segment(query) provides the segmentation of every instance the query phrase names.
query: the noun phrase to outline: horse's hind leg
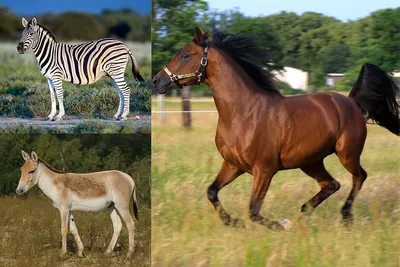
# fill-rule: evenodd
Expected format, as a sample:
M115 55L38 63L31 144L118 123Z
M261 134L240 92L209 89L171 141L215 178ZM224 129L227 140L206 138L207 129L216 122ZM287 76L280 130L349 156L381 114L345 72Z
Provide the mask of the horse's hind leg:
M325 168L324 163L323 165L323 160L317 162L302 168L301 169L304 173L313 178L317 181L321 188L319 192L306 203L301 207L301 212L308 215L320 204L339 189L340 185L328 172Z
M342 164L352 175L353 180L352 189L341 211L342 216L343 220L346 224L352 222L352 212L351 214L352 205L356 196L361 189L362 186L367 177L366 171L361 167L360 162L360 155L361 155L366 137L366 129L364 123L364 128L360 127L355 129L359 129L359 132L346 132L338 141L336 145L336 152L339 159Z
M114 249L118 239L120 232L122 228L122 223L120 218L116 210L113 203L108 209L110 214L110 217L112 221L113 227L113 235L111 239L110 243L106 251L106 254L110 254Z
M344 205L341 210L342 218L345 223L351 223L353 218L351 210L352 210L352 205L356 196L361 189L362 186L367 177L367 173L361 166L358 157L357 159L347 158L338 154L341 162L346 169L353 175L353 179L352 188L350 193Z
M69 212L69 226L70 230L73 235L78 247L78 255L79 257L83 257L83 253L84 247L79 235L78 232L75 222L74 218L71 212Z
M213 205L215 209L219 214L221 218L225 225L236 225L238 222L237 218L236 220L231 219L230 215L225 211L220 202L218 198L218 194L219 190L230 183L243 173L243 172L226 161L224 161L220 170L215 180L209 187L207 192L208 198Z

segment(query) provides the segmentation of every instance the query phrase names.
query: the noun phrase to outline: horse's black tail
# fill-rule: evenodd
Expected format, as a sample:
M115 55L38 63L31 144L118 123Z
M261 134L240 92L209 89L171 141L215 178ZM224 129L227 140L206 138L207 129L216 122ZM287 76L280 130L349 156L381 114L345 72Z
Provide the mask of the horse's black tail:
M133 203L133 209L135 218L139 221L138 209L137 205L136 192L136 187L135 185L132 193Z
M400 136L400 124L399 111L400 107L396 100L396 94L400 94L399 89L389 74L384 71L374 64L366 63L362 66L357 82L353 87L349 95L359 106L366 119L371 119L381 126L386 128L393 133Z

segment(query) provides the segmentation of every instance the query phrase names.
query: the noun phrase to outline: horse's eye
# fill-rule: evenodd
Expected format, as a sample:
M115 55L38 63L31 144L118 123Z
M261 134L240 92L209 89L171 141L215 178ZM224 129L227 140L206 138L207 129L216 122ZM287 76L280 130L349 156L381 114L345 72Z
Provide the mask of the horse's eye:
M182 57L184 59L188 58L190 56L187 54L183 54Z

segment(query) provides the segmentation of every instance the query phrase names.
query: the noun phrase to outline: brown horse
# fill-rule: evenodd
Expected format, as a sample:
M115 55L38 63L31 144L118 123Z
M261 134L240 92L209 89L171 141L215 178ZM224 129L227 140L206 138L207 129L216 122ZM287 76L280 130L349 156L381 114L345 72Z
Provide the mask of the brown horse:
M358 79L351 91L349 97L336 93L319 93L289 97L282 96L275 86L273 76L265 69L269 58L267 52L258 46L254 38L243 34L233 35L217 31L213 36L212 41L208 41L209 34L197 28L193 41L180 50L168 65L153 78L153 85L159 94L165 93L174 83L180 87L187 84L204 82L212 91L219 116L216 137L216 145L224 160L220 171L215 180L208 189L208 197L223 221L227 225L236 225L238 221L231 218L222 206L218 198L218 191L246 172L254 176L250 205L250 218L254 221L277 230L284 228L282 223L268 220L260 215L260 209L272 179L278 171L298 168L317 181L321 188L319 192L301 207L302 214L309 214L321 203L340 188L340 184L326 170L323 162L324 158L333 153L337 155L341 163L353 176L353 184L352 189L341 211L344 221L351 222L352 218L351 208L354 200L368 175L359 163L367 133L365 120L370 119L396 134L400 135L399 107L395 97L399 90L388 74L373 64L364 64Z

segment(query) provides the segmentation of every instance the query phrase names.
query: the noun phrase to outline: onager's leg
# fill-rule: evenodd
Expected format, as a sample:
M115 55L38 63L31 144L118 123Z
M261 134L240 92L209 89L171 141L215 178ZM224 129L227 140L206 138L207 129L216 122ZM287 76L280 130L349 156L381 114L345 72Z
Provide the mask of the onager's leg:
M53 81L57 98L59 105L59 111L58 115L54 117L55 122L56 121L60 121L65 114L63 99L63 95L62 80L61 78L54 78Z
M60 211L61 223L61 227L62 245L61 256L64 256L67 252L67 243L68 225L68 216L69 212L68 208L64 207L62 207L58 210Z
M78 232L74 219L74 218L71 212L69 212L69 226L71 233L72 233L77 244L78 250L78 255L79 257L83 257L83 253L84 247L79 235Z
M261 168L255 168L253 171L254 177L250 205L250 219L253 221L263 225L266 225L269 229L277 231L279 230L283 230L290 227L290 221L286 220L281 223L276 221L272 221L260 215L260 210L272 179L276 171L268 170Z
M129 202L127 203L120 204L115 203L115 207L124 221L129 233L129 249L127 255L128 258L130 258L134 251L134 236L135 224L133 220L129 211Z
M327 171L324 166L323 160L320 161L302 168L301 169L304 173L313 178L317 181L321 188L319 192L306 203L301 207L301 212L310 215L315 208L330 196L334 193L340 189L340 183L335 180Z
M207 192L208 198L213 205L215 209L219 214L220 217L225 225L231 225L235 226L239 223L238 219L233 220L230 216L224 209L218 198L218 194L219 190L230 183L244 172L240 170L226 161L224 161L220 170L215 180L209 187Z
M55 88L53 83L52 80L48 79L48 83L50 91L51 101L51 111L47 118L52 121L57 112L56 107L56 97Z
M120 232L122 228L122 223L117 211L114 206L115 205L111 205L108 209L110 214L110 217L112 221L113 227L113 235L109 245L106 251L106 255L107 254L111 253L114 249L119 236Z

